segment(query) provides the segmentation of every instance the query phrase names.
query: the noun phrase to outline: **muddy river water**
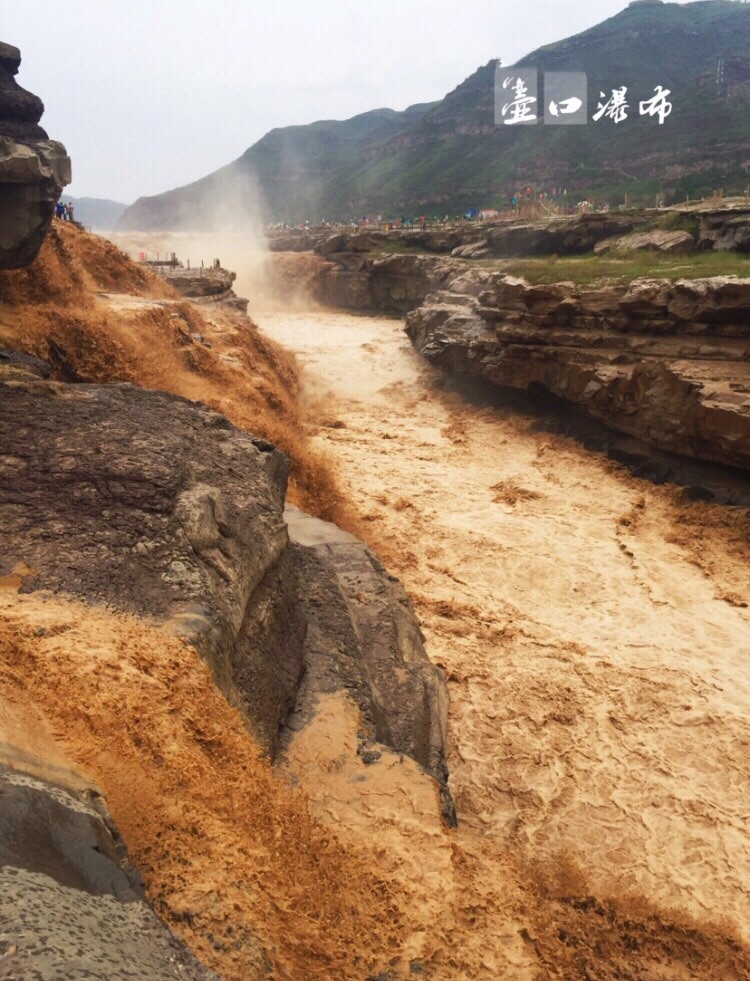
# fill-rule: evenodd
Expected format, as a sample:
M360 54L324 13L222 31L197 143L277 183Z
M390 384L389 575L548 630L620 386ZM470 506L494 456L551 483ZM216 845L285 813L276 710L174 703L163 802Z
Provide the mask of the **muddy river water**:
M681 504L676 489L652 486L569 439L534 431L533 420L515 411L471 405L446 388L439 374L413 352L400 321L319 311L257 315L263 331L298 355L314 438L329 452L361 520L365 536L404 583L426 632L428 654L447 671L451 701L451 782L462 832L541 865L573 862L596 893L643 896L662 910L683 910L702 922L729 921L742 930L750 921L750 610L750 589L739 520L716 507Z

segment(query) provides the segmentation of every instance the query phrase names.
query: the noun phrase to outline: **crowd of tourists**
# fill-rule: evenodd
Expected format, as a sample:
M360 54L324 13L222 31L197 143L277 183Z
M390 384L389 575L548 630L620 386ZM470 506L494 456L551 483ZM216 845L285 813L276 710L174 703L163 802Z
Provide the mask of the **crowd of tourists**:
M325 229L362 231L375 229L389 231L402 228L424 230L428 225L432 227L470 221L483 221L503 218L507 219L538 210L541 214L573 215L591 211L609 212L609 204L583 200L575 202L569 200L567 189L554 188L549 191L533 192L531 188L525 188L515 194L509 196L502 210L491 208L478 209L470 208L458 215L406 216L384 220L382 214L361 216L344 221L321 219L317 221L306 220L298 223L280 221L268 223L267 230L271 232L306 231Z

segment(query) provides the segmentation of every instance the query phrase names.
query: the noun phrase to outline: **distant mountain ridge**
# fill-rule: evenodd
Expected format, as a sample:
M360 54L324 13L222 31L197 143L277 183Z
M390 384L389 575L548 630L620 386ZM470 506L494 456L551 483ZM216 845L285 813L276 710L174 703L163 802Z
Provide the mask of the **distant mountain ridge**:
M74 207L74 216L77 221L94 231L108 231L113 229L121 216L127 209L128 205L113 200L88 197L77 198L64 194L62 200L66 203L71 202Z
M381 108L342 122L329 121L272 130L232 164L190 185L136 201L120 218L120 229L205 228L221 223L224 199L245 202L267 220L346 219L366 213L454 213L468 208L502 204L518 189L528 185L540 190L562 185L579 198L605 190L613 197L657 193L703 195L722 185L738 188L750 180L750 6L735 0L700 0L686 5L649 0L637 0L622 12L582 33L538 49L515 65L546 71L585 71L588 75L588 123L584 126L497 126L494 121L495 60L482 67L440 101L412 107L401 113ZM608 119L592 122L600 94L626 85L631 115L619 125ZM637 103L650 97L658 84L671 90L672 113L661 127L655 118L638 116Z

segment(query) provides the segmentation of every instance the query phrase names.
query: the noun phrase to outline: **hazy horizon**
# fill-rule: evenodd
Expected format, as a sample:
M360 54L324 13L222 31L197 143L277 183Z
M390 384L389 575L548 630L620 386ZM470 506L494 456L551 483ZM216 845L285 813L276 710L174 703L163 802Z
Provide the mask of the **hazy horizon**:
M32 7L5 9L2 39L21 48L20 84L44 99L45 113L42 122L50 137L64 142L74 163L70 195L106 198L127 202L189 183L232 161L272 128L330 119L344 119L375 108L405 109L408 105L440 99L491 58L502 57L509 65L540 46L580 32L626 8L629 0L603 0L595 9L585 0L552 5L548 0L528 0L522 5L473 0L461 6L425 0L390 0L348 7L322 0L313 8L298 0L279 0L272 9L236 0L218 0L210 7L195 0L165 0L157 6L74 0L40 0Z

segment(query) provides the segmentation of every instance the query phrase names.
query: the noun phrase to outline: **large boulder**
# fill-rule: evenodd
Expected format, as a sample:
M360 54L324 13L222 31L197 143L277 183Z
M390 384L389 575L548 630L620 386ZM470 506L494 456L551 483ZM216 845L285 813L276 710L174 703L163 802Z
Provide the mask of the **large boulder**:
M656 229L650 231L638 232L623 236L616 236L603 240L595 245L594 252L600 254L612 251L657 251L672 254L688 254L695 250L695 237L687 231L673 231Z
M282 513L287 474L287 459L268 444L233 428L224 417L197 403L155 391L143 391L128 385L65 385L58 382L16 380L0 386L0 440L4 448L0 473L0 522L4 530L3 565L21 562L37 572L25 581L25 590L50 589L151 618L186 637L205 657L221 690L229 697L239 696L263 743L273 751L279 728L294 702L302 665L304 619L296 610L296 579L287 548L288 539Z
M0 268L18 268L29 264L37 254L47 230L62 190L71 180L70 161L62 144L49 139L39 123L43 110L42 101L19 86L15 79L21 59L19 49L0 42Z
M495 257L520 257L538 255L556 255L579 254L591 252L597 243L605 239L628 233L638 224L638 215L625 212L620 214L606 213L587 213L579 216L526 224L510 223L502 224L490 230L487 237L488 245Z

